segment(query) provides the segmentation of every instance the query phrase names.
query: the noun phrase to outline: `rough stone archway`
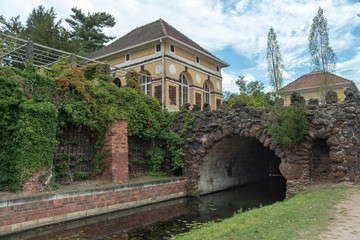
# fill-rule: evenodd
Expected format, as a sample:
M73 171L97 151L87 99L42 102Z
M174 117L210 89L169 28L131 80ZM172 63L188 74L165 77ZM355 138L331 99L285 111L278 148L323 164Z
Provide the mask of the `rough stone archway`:
M235 136L257 139L263 146L272 150L277 157L281 159L280 170L287 182L287 197L301 190L311 181L354 181L359 175L359 131L357 126L359 121L358 104L354 96L348 93L344 103L335 103L329 102L320 106L316 100L311 100L307 106L307 119L310 132L306 139L294 146L287 148L272 143L271 137L268 133L268 122L271 113L266 108L254 108L241 102L234 104L232 108L225 108L208 112L192 112L186 111L179 113L174 125L176 131L181 132L184 128L184 121L187 130L183 147L185 151L183 172L188 181L190 191L194 190L193 194L198 194L200 179L200 169L214 145L225 139ZM197 114L195 122L188 124L193 114Z

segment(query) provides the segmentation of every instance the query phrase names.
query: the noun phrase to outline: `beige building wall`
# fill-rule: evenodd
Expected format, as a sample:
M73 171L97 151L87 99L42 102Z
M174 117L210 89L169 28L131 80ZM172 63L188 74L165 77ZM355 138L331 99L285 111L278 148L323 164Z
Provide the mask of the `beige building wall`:
M151 55L155 53L155 47L156 45L152 46L150 46L144 49L138 50L130 53L131 55L131 60L134 60L144 57Z
M180 74L182 73L187 77L189 89L188 96L191 107L196 103L196 94L200 94L201 98L201 108L203 107L204 101L204 95L202 90L205 82L209 83L210 89L210 101L211 109L216 109L216 99L223 99L211 92L222 93L222 80L212 77L208 78L208 74L202 72L197 69L190 66L186 66L171 59L164 59L164 72L165 82L165 105L169 110L174 111L179 110L180 103L179 100L179 86L178 82ZM139 50L123 52L103 59L108 61L110 65L116 65L125 63L125 58L126 54L131 54L131 61L147 57L155 54L156 50L155 48L157 44L152 44L147 47ZM216 71L216 64L209 61L199 55L196 55L187 51L175 44L173 44L175 47L175 54L171 53L169 54L174 57L178 56L186 59L192 62L196 66L202 66L212 71ZM162 72L156 74L156 67L162 66L162 58L155 61L143 64L143 67L139 66L131 67L130 69L140 73L144 73L149 72L152 78L156 79L152 84L152 97L155 97L155 86L161 86ZM169 86L175 87L176 91L176 105L170 104L169 93ZM170 52L170 43L164 42L165 51ZM200 57L200 64L195 64L195 58L196 56ZM169 68L172 64L175 68L175 73L170 72ZM126 85L124 77L120 77L122 86ZM217 89L217 83L220 83L220 89ZM120 75L125 75L125 72L121 72Z

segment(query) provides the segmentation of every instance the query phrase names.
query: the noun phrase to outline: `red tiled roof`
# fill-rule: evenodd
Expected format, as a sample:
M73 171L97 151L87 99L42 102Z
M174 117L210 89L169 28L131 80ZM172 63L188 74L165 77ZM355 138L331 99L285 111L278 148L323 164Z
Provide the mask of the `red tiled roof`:
M291 90L300 89L319 86L323 80L323 76L321 72L315 71L314 71L310 73L302 76L290 83L282 89L286 91ZM327 75L328 83L329 85L345 83L350 83L353 82L337 75L330 73L326 73Z
M98 58L102 56L116 52L121 50L127 48L156 39L162 37L171 37L188 45L200 51L213 57L222 62L221 60L217 58L209 52L180 32L163 20L160 19L156 21L137 28L110 44L95 52L88 57L93 58Z

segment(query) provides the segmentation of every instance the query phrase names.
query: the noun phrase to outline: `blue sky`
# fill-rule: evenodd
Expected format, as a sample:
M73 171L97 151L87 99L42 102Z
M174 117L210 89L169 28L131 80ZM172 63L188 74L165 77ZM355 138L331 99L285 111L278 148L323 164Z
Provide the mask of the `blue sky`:
M33 8L42 4L48 9L53 6L60 20L69 17L71 13L71 7L79 7L85 12L92 12L105 11L114 15L117 23L114 28L104 30L107 34L118 37L122 36L134 28L162 18L170 24L219 58L229 63L230 67L224 68L222 72L224 90L236 91L235 81L239 75L244 75L248 81L259 80L263 81L267 90L271 90L267 76L266 53L267 34L271 26L275 28L284 62L284 81L285 85L310 71L310 57L308 51L308 38L310 26L319 6L323 8L324 14L328 21L330 44L338 58L336 74L352 80L360 87L360 17L356 17L360 10L360 3L356 0L255 0L211 0L155 0L105 0L101 1L95 0L82 1L64 0L59 1L47 0L14 0L0 3L0 12L6 19L19 15L23 23ZM62 25L67 26L65 20Z

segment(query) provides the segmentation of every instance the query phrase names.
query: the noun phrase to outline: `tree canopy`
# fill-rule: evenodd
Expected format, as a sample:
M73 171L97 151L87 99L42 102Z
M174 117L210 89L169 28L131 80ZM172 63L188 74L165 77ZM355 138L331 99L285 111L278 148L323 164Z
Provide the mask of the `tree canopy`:
M325 95L328 90L328 86L331 82L329 72L334 72L336 66L337 58L335 54L330 46L329 41L329 29L327 25L327 20L324 16L323 11L321 7L319 7L317 14L314 18L311 27L309 37L309 50L311 57L311 69L314 71L319 71L322 73L323 79L322 83L320 85L320 90L321 98L324 99Z
M113 27L116 23L114 18L112 15L105 12L97 12L92 14L88 13L86 15L79 9L75 7L71 9L73 13L70 17L72 18L66 18L65 20L73 29L72 33L72 37L76 40L80 42L80 54L85 56L89 55L93 52L103 47L105 43L115 38L112 36L108 36L103 33L102 28L109 27Z
M2 29L5 34L11 35L19 37L22 37L21 33L23 33L24 29L24 27L20 20L19 22L20 16L15 17L11 17L8 22L3 16L0 16L0 24L4 25L3 26L3 29Z
M41 44L50 47L86 56L104 46L105 43L114 38L114 37L105 35L102 31L103 28L108 27L113 27L115 24L115 20L113 16L104 12L88 13L86 16L80 9L72 8L74 14L65 20L67 21L73 29L73 31L69 31L62 26L62 19L57 20L57 15L52 6L50 9L46 9L42 4L32 10L27 19L25 25L20 20L20 16L12 17L7 21L3 16L0 16L0 25L2 25L1 29L3 33L15 36Z
M274 105L277 99L274 93L272 92L265 93L263 92L264 86L263 82L262 82L258 80L247 83L244 77L245 76L238 76L240 77L236 80L236 84L239 89L240 93L241 94L234 93L228 94L226 95L226 99L228 102L230 106L236 102L238 100L243 100L249 105L256 107L269 107L270 105Z

